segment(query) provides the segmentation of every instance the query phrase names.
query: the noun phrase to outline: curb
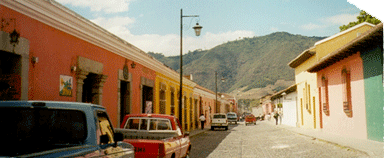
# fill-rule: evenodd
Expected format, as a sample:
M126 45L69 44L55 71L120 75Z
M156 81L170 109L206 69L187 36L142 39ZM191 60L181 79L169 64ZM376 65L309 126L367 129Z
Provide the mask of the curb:
M203 133L207 131L209 129L204 129L206 130L201 130L201 131L194 134L190 134L189 138L190 136L190 138L198 135Z

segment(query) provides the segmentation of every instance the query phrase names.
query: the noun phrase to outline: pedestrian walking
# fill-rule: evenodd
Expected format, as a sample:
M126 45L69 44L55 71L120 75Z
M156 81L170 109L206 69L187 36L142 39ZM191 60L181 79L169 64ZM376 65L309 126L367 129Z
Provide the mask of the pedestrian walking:
M280 124L282 124L282 120L283 112L281 111L278 112L279 116Z
M274 116L272 117L274 117L276 121L276 125L278 125L278 119L279 115L278 112L275 112Z
M204 115L202 113L200 117L199 118L199 119L201 123L201 129L204 129L204 124L206 119Z

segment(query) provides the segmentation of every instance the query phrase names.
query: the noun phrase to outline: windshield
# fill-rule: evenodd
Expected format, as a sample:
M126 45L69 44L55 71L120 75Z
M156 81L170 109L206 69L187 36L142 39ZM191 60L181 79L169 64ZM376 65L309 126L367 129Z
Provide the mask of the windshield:
M226 118L226 115L214 115L214 118Z
M236 117L236 114L227 114L228 117Z
M2 145L7 144L0 154L0 156L15 156L38 152L62 147L78 145L82 143L87 138L87 128L85 114L80 111L72 110L37 108L0 108L0 122L1 126L0 135L2 138Z

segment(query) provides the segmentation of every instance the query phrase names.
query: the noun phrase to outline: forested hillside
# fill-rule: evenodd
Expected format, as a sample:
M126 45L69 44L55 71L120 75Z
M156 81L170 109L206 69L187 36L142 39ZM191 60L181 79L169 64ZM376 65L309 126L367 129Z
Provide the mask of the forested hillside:
M215 70L218 74L218 91L227 93L240 91L244 92L253 89L262 89L269 85L273 85L269 89L274 91L278 91L285 88L290 85L285 84L275 85L279 79L281 82L286 81L290 84L294 84L294 69L290 68L287 64L306 49L314 45L314 43L324 38L322 37L308 37L299 35L295 35L285 32L277 32L265 36L250 38L246 38L239 40L231 41L217 46L209 50L197 50L186 53L183 57L184 69L184 75L192 74L195 82L211 90L215 91ZM164 57L162 54L149 52L149 54L173 69L179 71L179 56ZM220 78L225 78L225 83L221 82Z

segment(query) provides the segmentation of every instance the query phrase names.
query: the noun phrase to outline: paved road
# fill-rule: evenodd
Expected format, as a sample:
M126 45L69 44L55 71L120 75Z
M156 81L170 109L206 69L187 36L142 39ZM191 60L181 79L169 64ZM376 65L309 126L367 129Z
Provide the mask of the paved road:
M195 158L203 158L207 157L212 158L250 158L269 157L273 158L282 157L352 157L368 157L365 153L336 145L314 139L294 133L284 129L278 128L268 123L258 121L256 125L251 125L245 126L243 122L241 122L237 125L230 125L229 130L225 131L224 129L212 131L210 130L191 138L192 148L190 157Z

